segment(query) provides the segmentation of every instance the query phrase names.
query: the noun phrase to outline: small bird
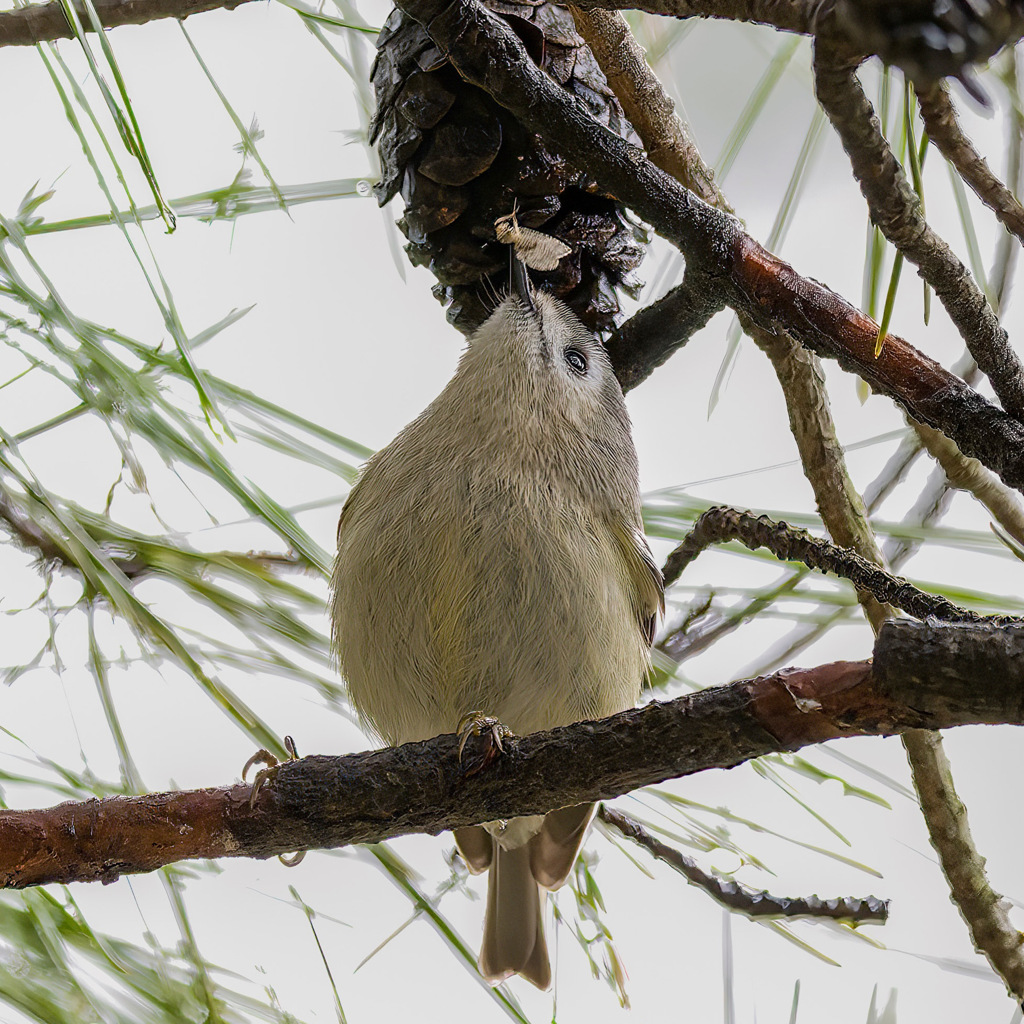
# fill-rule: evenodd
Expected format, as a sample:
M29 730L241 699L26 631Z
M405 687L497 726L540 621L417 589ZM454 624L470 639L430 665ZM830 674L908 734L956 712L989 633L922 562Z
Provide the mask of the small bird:
M635 706L647 668L657 615L664 609L661 577L642 532L636 456L623 397L604 347L562 302L530 288L525 270L515 263L515 288L470 339L453 378L426 410L368 462L341 511L332 588L333 641L355 708L386 743L397 745L455 731L467 713L485 712L519 735L606 716ZM456 843L472 872L490 871L479 970L494 985L517 973L543 990L552 976L543 931L540 889L555 890L569 875L595 810L591 804L455 830Z

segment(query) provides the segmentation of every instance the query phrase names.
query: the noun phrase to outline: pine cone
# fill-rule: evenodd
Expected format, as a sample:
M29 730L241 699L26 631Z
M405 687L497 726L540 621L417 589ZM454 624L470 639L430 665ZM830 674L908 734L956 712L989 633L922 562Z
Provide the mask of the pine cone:
M377 41L378 52L371 74L377 100L369 138L378 145L383 175L375 190L382 206L400 191L407 207L398 225L409 240L406 250L412 263L429 267L439 281L433 292L448 309L448 319L466 334L472 331L493 309L493 296L509 285L509 248L495 240L495 220L517 209L518 223L561 239L573 250L554 271L530 274L537 285L565 300L593 331L607 331L615 326L621 291L635 297L640 286L632 274L644 256L647 234L611 196L518 122L483 91L463 81L419 24L396 9L391 13ZM545 0L485 0L490 9L506 19L540 67L585 105L602 124L635 144L641 144L567 10Z

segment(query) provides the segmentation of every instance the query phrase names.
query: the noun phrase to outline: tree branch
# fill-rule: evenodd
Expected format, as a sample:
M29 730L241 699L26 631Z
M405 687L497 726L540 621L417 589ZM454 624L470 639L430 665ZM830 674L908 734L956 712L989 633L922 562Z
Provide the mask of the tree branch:
M999 179L963 132L947 88L941 82L915 89L922 117L929 139L955 168L965 182L992 211L1006 229L1016 235L1019 241L1024 242L1024 208L1009 189Z
M294 850L335 847L417 833L434 833L483 821L544 812L554 807L611 798L636 788L712 768L732 767L754 757L852 735L889 735L911 729L989 723L1024 724L1024 626L930 625L905 621L886 623L875 644L874 661L832 663L812 669L791 669L628 711L599 722L584 722L506 742L507 755L475 774L466 772L458 759L458 737L449 735L396 748L339 757L315 756L282 763L251 809L248 785L67 803L46 810L0 811L0 887L17 888L45 883L112 879L185 859L236 856L265 858ZM473 738L466 750L471 757L483 741Z
M713 507L700 516L687 536L668 556L663 573L666 588L679 578L686 566L711 544L737 540L753 551L764 546L781 560L794 560L826 573L830 572L849 580L860 590L870 593L879 603L892 605L920 619L935 619L952 622L978 622L993 625L1007 625L1021 622L1020 618L1008 616L985 616L955 605L944 597L924 592L853 551L813 537L807 531L768 518L726 507Z
M921 276L931 285L982 371L987 375L1005 410L1018 420L1024 420L1024 369L994 311L962 262L926 222L918 199L881 131L880 124L855 72L861 58L849 58L819 41L815 44L814 74L817 98L839 135L870 211L872 221L892 244L918 267Z
M129 24L137 25L164 18L185 18L191 15L221 8L231 10L250 0L92 0L102 26L113 27ZM33 4L0 13L0 46L13 45L31 45L45 41L74 37L74 32L69 24L59 0L43 4ZM90 31L90 20L84 4L79 0L73 0L74 7L84 28Z
M726 304L725 292L719 283L709 279L707 275L687 266L682 283L659 300L641 309L609 337L606 348L621 387L624 393L639 385L699 330L703 328Z
M639 45L621 14L600 10L585 11L572 6L573 16L578 30L591 50L628 119L639 135L650 160L708 203L727 213L733 212L716 183L713 172L703 161L688 126L676 113L673 102L647 62L643 48Z
M814 31L816 14L821 5L817 0L577 0L575 5L585 11L600 10L639 10L647 13L683 19L697 17L720 19L753 23L800 34L809 34Z
M846 897L823 900L816 896L797 898L777 897L764 890L756 890L729 879L723 879L707 873L691 858L661 841L636 820L602 803L597 814L600 821L647 850L654 858L667 864L693 884L703 890L721 905L748 917L795 918L801 917L820 918L851 922L884 924L888 917L889 902L872 896L862 898Z
M988 959L995 972L1002 978L1012 996L1019 1002L1024 995L1024 936L1008 919L1009 903L992 889L985 872L985 860L977 851L970 832L966 809L956 793L949 763L944 751L940 734L911 729L902 738L914 769L913 779L933 847L937 852L950 888L951 896L971 934L976 948Z

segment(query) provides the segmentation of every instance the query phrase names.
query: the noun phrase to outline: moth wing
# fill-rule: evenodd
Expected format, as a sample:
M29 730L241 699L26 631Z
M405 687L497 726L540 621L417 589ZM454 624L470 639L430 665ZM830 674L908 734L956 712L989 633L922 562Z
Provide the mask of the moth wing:
M539 271L551 271L557 269L560 260L572 252L571 247L559 239L530 228L518 227L518 237L514 241L515 250L518 258L530 268Z

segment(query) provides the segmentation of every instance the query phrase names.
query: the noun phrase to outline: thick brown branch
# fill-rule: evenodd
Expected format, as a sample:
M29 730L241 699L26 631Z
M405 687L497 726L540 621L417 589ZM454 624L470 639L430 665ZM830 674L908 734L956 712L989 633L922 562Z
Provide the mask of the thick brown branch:
M822 356L836 359L844 369L859 374L875 391L897 400L912 416L954 438L963 453L978 459L1013 489L1024 490L1024 431L1020 422L993 406L962 380L900 338L890 333L878 358L873 355L879 326L846 300L818 282L800 276L793 268L745 235L736 239L737 259L732 268L732 278L745 295L756 318L782 323L793 337Z
M0 888L79 880L110 880L184 859L235 856L265 858L292 850L381 841L402 834L429 833L494 819L542 812L552 807L611 798L636 788L715 767L728 768L760 755L852 735L887 735L913 728L942 728L975 723L1024 724L1024 627L935 626L900 621L885 625L875 645L875 673L870 662L835 663L804 670L792 669L629 711L599 722L585 722L507 742L508 754L483 771L467 776L459 762L455 736L344 757L315 756L284 763L251 810L247 786L69 803L45 810L0 811Z
M92 0L102 26L113 27L129 24L137 25L164 18L185 18L191 15L221 8L230 10L250 0ZM29 5L0 13L0 45L32 45L43 41L74 37L74 33L67 20L59 0L48 3ZM76 0L74 5L83 26L89 28L90 20L83 3Z

